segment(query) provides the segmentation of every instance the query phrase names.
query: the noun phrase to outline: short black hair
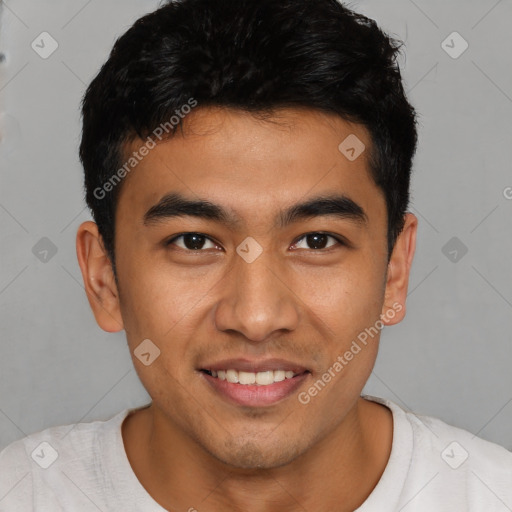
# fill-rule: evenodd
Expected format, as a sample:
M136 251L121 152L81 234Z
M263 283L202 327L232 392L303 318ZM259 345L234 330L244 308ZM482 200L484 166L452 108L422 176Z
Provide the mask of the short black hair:
M304 107L338 115L346 120L364 125L370 134L372 143L367 155L372 178L385 196L388 218L388 259L403 227L409 200L409 190L412 161L417 144L416 113L406 98L397 59L402 43L383 32L374 21L349 9L336 0L173 0L137 20L115 43L109 57L87 89L82 102L82 135L79 153L84 168L86 201L91 210L115 273L115 214L121 183L117 184L127 173L125 147L137 137L144 139L166 122L166 137L171 137L181 123L181 112L185 105L228 107L258 114L272 112L276 109Z

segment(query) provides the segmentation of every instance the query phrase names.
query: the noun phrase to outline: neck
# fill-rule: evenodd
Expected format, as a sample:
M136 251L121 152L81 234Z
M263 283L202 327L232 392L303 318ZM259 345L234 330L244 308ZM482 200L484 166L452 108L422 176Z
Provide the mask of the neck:
M392 415L390 410L382 405L359 398L342 423L303 454L284 466L267 469L241 469L226 465L207 452L185 433L169 423L153 405L128 417L123 424L123 438L129 461L138 479L153 499L169 510L197 510L201 512L218 512L228 510L248 512L290 512L299 509L323 511L332 510L353 511L365 501L381 477L390 455L392 440Z

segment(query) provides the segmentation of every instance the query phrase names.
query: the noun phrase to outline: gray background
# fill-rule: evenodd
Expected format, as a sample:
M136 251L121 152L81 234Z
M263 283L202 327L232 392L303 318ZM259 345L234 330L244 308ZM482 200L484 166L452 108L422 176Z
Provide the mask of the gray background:
M382 27L406 42L406 57L401 60L409 97L420 114L420 144L413 177L411 210L420 220L416 258L412 268L407 317L403 323L383 331L379 359L364 392L388 398L417 413L432 415L512 449L512 349L511 342L512 314L512 199L511 145L512 71L511 1L369 0L350 3L354 9L377 20ZM49 426L108 418L123 408L146 404L149 400L134 371L123 333L108 334L99 329L89 308L75 254L75 234L79 223L90 218L82 199L82 176L77 154L80 131L79 103L85 88L106 58L113 43L137 18L159 6L157 1L141 0L52 0L34 2L10 0L3 5L0 37L5 59L0 64L1 159L0 214L1 243L0 302L1 328L0 387L0 449L18 438ZM60 45L48 59L41 58L30 46L46 30ZM440 45L455 30L469 43L469 48L455 60ZM454 52L460 48L460 40L447 39ZM50 245L42 237L50 239L57 252L41 252Z

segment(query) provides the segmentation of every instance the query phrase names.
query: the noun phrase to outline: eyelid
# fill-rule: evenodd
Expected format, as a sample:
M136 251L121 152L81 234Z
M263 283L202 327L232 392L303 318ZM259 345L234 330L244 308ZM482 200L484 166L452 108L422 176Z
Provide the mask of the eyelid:
M186 235L196 235L204 238L208 240L217 246L221 246L221 244L217 242L214 238L205 234L198 232L183 232L178 234L174 235L170 238L164 241L164 244L166 247L170 245L178 239ZM179 249L189 252L195 252L197 253L201 252L205 252L205 250L197 250L195 251L187 249Z
M308 236L314 234L320 234L332 238L338 242L338 245L343 246L349 247L351 245L340 235L336 235L328 232L320 231L311 231L302 235L294 241L292 245L294 245L298 243ZM310 249L307 251L320 253L323 252L328 252L336 247L336 245L323 249Z
M292 246L298 243L308 236L314 234L319 234L328 236L336 240L340 246L350 247L350 243L345 238L340 235L329 233L331 232L317 231L310 231L301 235L292 243ZM218 246L222 247L220 243L210 236L199 232L182 232L163 242L166 247L170 245L179 238L186 235L197 235L203 237ZM328 252L337 246L335 245L325 249L305 249L310 252ZM184 251L194 253L206 252L206 249L195 250L178 248Z

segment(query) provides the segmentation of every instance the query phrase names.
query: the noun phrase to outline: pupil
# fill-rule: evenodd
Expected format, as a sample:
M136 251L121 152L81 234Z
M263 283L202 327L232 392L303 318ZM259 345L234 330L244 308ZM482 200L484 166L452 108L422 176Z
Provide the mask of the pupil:
M316 249L320 249L325 248L326 243L327 239L327 235L323 234L315 233L317 234L313 234L307 235L307 243L311 246Z
M190 250L199 250L204 246L205 237L197 234L188 234L184 236L185 247ZM315 249L320 249L325 248L327 240L327 235L323 234L317 233L307 235L307 242L309 246Z
M192 250L200 250L204 244L204 237L196 234L186 234L188 235L184 235L184 242L187 249Z

